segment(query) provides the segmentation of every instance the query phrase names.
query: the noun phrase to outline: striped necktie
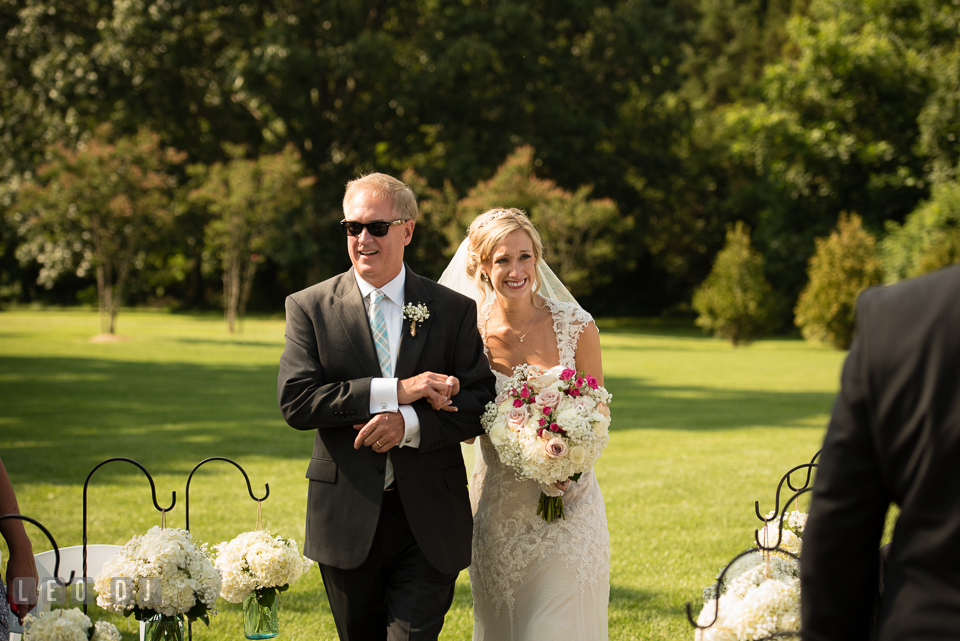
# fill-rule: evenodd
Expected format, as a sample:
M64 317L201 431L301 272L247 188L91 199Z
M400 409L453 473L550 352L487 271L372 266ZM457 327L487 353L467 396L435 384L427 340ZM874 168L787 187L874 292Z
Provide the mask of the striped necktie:
M384 378L392 378L392 373L389 339L384 315L380 307L380 302L386 297L381 290L374 290L370 295L369 320L380 366ZM388 451L385 471L384 488L389 487L394 481L395 476L391 458Z
M381 370L384 378L392 378L392 373L389 339L386 326L385 318L380 308L380 303L385 296L380 290L374 290L370 295L369 319L375 344Z

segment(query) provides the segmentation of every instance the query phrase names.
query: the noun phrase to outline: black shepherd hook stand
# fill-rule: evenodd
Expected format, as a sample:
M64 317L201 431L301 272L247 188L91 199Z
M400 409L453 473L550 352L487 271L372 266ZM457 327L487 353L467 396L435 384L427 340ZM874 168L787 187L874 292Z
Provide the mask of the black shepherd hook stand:
M740 559L752 554L761 554L765 556L775 551L777 554L791 557L799 562L799 556L780 547L783 537L783 519L789 509L790 504L798 500L800 496L812 491L812 471L818 467L817 460L821 452L819 450L809 462L792 468L782 477L777 487L775 499L775 508L771 517L767 518L760 512L759 501L755 501L756 516L764 523L764 528L775 519L779 519L778 536L775 545L770 545L766 535L761 543L759 530L755 530L754 537L757 547L749 549L739 554L725 566L718 577L714 587L714 596L716 604L712 621L706 625L699 625L693 615L691 602L686 602L686 612L688 620L693 627L700 630L712 627L719 618L719 600L726 575L730 568ZM788 631L771 634L757 641L764 641L781 638L799 636L799 631ZM795 486L792 477L797 471L805 471L802 484ZM785 484L792 493L781 508L781 497Z
M60 560L60 553L59 548L54 538L47 528L40 522L30 517L19 514L7 514L0 517L0 521L10 519L14 519L28 522L33 524L41 530L51 543L55 557L55 561L53 573L53 578L60 586L64 587L71 584L75 577L75 571L71 571L69 579L65 582L59 578Z
M108 463L116 461L123 461L131 463L140 469L148 479L151 488L153 504L160 513L165 522L166 513L173 509L176 503L176 491L172 492L172 501L169 507L165 508L161 507L157 500L157 494L154 480L145 467L138 462L132 459L123 457L115 457L103 461L91 470L84 484L83 491L83 506L82 565L83 575L86 576L87 572L87 546L88 542L87 529L88 502L87 498L88 486L91 478L97 470ZM83 603L83 613L87 614L87 604L85 599Z
M200 467L209 462L214 461L224 461L233 465L238 469L245 479L249 496L258 503L258 511L259 513L260 504L270 496L269 483L265 483L265 495L261 498L257 498L252 491L252 486L249 477L243 468L237 463L231 459L224 457L210 457L197 464L190 473L186 486L185 499L185 529L190 531L190 493L189 495L190 483L194 474Z
M265 482L265 495L261 498L257 498L252 491L252 486L249 478L245 470L237 463L231 459L224 457L211 457L202 461L195 466L188 477L185 493L185 530L190 531L190 484L194 474L200 467L209 462L214 461L224 461L231 464L237 468L243 476L246 482L248 493L251 499L257 502L258 510L258 516L261 512L260 509L263 501L269 497L269 484ZM187 624L188 632L188 639L192 641L192 621L188 620Z
M790 503L811 488L812 476L812 471L818 467L817 460L820 454L819 450L813 457L809 463L802 464L793 468L782 477L778 485L775 498L775 507L773 512L773 516L769 519L762 515L759 506L759 501L755 501L755 510L757 518L764 522L765 524L773 520L780 512L780 499L784 484L794 493L784 504L784 513ZM803 484L798 487L794 487L792 480L793 474L802 470L806 471Z

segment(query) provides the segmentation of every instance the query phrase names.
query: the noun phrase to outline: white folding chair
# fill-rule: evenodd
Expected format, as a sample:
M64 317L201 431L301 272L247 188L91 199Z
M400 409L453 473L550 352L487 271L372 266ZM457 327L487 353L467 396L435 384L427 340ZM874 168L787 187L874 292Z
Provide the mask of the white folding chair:
M52 604L50 600L52 594L49 586L54 578L53 574L56 560L53 550L35 554L35 559L41 588L36 609L37 614L50 611ZM94 581L105 563L117 554L122 547L118 545L90 544L87 547L87 568L85 589L92 593ZM64 548L59 548L60 556L59 577L64 581L68 580L71 572L75 572L74 581L79 583L83 578L83 546L72 546ZM144 623L140 621L140 640L144 639Z

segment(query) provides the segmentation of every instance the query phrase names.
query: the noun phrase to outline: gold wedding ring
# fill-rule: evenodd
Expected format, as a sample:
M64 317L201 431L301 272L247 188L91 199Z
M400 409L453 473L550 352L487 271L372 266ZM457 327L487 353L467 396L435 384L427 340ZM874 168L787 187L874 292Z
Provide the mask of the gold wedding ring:
M376 445L382 448L383 446L379 441L378 439L376 442Z

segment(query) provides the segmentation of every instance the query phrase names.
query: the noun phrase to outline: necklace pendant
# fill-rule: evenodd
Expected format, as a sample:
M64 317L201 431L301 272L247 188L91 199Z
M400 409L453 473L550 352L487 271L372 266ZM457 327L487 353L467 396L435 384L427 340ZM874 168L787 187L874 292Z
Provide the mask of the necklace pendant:
M525 342L524 341L523 337L521 337L520 340L521 343Z

